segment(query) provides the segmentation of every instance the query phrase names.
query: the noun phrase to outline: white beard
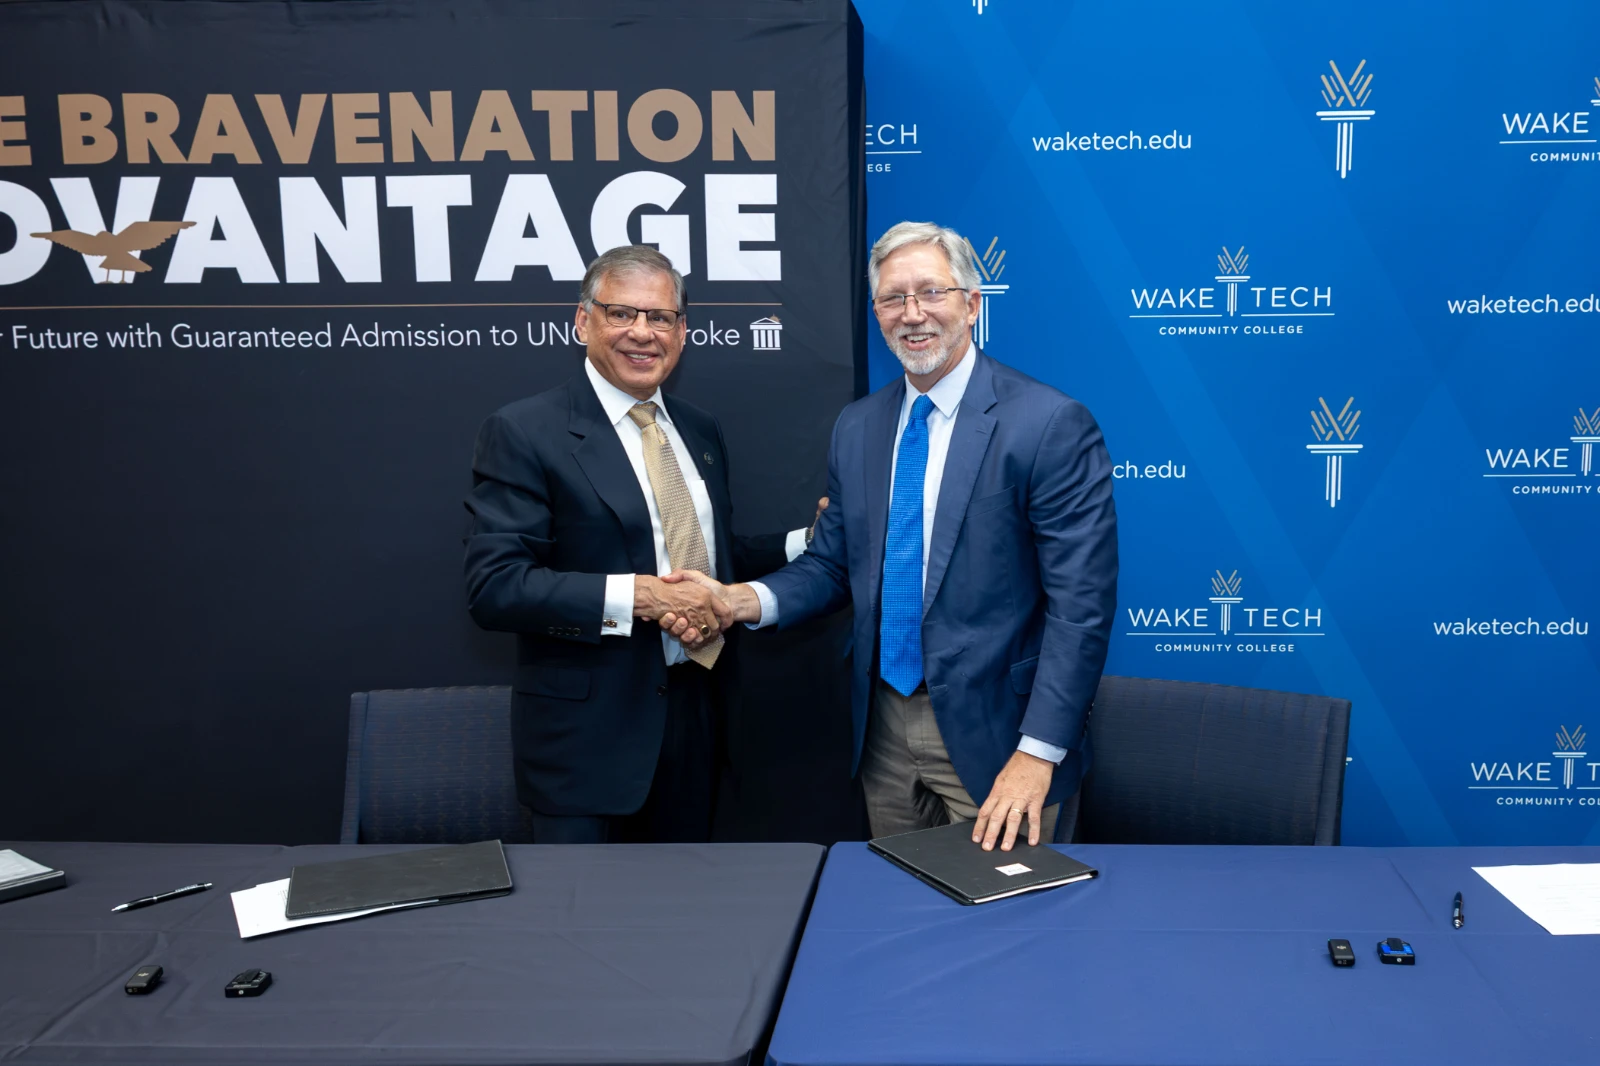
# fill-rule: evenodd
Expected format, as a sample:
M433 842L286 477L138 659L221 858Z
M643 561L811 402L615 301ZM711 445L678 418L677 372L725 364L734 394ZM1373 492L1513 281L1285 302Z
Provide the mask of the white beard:
M921 352L915 352L905 348L901 333L897 332L894 336L886 339L891 350L908 373L919 376L930 374L944 366L960 343L960 334L953 338L941 336L942 343L936 344ZM921 330L905 330L906 333L925 332Z

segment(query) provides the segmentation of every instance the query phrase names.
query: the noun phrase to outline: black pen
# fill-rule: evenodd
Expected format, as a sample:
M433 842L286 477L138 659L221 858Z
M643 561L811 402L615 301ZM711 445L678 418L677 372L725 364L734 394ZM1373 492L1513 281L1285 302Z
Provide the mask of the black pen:
M204 891L212 887L214 883L197 883L164 893L138 899L117 906L111 909L115 913L139 908Z
M1454 897L1452 922L1454 927L1458 929L1462 927L1464 923L1463 900L1461 892L1457 892Z

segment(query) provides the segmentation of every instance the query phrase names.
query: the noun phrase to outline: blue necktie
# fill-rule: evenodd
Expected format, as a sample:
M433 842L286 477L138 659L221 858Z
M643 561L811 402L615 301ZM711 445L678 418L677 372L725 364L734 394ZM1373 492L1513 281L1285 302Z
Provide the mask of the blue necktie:
M892 489L885 549L880 627L880 674L884 681L908 697L924 678L921 632L923 600L923 533L924 487L929 442L927 420L934 404L925 394L916 399L899 442Z

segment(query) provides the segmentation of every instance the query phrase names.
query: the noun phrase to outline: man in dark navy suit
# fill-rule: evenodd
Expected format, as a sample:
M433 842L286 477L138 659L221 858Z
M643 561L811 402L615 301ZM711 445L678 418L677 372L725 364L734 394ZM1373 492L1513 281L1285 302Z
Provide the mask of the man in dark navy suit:
M693 842L709 839L718 773L719 710L722 692L734 686L736 632L723 632L731 617L725 605L698 585L660 580L676 568L702 570L727 580L774 570L803 549L805 531L749 539L732 535L726 446L715 417L661 391L685 347L684 279L656 249L632 245L603 253L586 272L574 326L588 353L583 372L557 388L510 404L487 419L476 441L465 566L470 614L481 627L519 634L513 703L513 739L520 800L532 810L535 841L540 843ZM683 620L678 638L635 621L670 613Z
M1115 603L1117 547L1110 464L1098 425L1083 404L978 352L969 335L980 309L979 280L969 244L954 231L928 223L900 223L875 243L869 265L873 307L884 336L906 371L890 385L846 408L836 423L829 458L829 506L815 525L815 539L804 555L760 582L724 588L698 575L685 575L728 598L738 622L786 627L853 602L855 610L853 705L855 755L876 837L972 819L974 840L1009 851L1025 823L1029 843L1072 836L1079 788L1088 759L1086 720L1104 664ZM669 633L685 626L670 613L660 620Z

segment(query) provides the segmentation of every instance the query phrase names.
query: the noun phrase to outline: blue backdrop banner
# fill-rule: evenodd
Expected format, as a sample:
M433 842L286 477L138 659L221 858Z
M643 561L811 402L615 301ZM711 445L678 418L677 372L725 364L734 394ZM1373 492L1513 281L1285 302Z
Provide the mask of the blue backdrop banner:
M1588 744L1596 687L1600 398L1600 272L1600 8L1592 4L1068 3L1063 0L855 0L865 27L869 238L900 219L936 219L970 238L986 284L977 337L988 353L1082 399L1100 419L1115 464L1123 570L1109 672L1335 694L1354 701L1343 836L1345 844L1600 843L1600 737ZM869 360L872 387L889 382L899 367L876 335Z

